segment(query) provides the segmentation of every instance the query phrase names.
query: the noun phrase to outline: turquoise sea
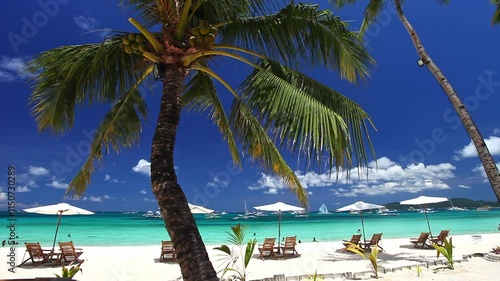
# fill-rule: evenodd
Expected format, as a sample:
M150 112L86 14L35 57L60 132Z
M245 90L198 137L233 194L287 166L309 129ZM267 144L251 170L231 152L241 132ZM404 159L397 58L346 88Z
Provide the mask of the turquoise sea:
M145 213L126 214L119 212L102 212L87 216L63 216L59 227L58 241L71 241L80 246L95 246L158 245L161 240L169 240L161 218L148 218L141 216ZM303 242L309 242L315 237L317 241L338 240L349 238L361 228L360 214L334 213L323 215L310 212L309 217L296 217L292 214L283 214L281 224L281 236L295 236ZM212 245L226 243L226 231L230 230L230 226L240 223L248 225L247 237L252 238L255 232L255 238L260 241L267 237L278 237L278 219L277 214L254 218L234 220L236 213L227 213L218 218L209 219L202 215L194 215L205 244ZM500 209L493 209L489 211L455 211L441 210L437 212L428 214L433 233L437 234L441 229L451 229L450 236L456 235L484 233L497 233L500 222ZM412 211L402 211L396 216L385 216L377 214L363 214L365 228L367 238L377 232L383 232L383 238L400 238L417 236L428 229L425 214ZM22 213L16 213L16 233L19 243L38 241L44 246L52 245L57 220L57 216ZM3 227L1 240L8 238L7 227ZM5 218L4 225L8 225L6 213L2 211L1 217Z

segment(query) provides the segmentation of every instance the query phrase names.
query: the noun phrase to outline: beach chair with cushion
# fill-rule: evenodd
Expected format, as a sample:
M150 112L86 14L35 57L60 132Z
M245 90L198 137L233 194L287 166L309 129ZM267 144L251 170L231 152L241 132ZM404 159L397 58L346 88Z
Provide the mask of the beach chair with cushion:
M261 246L260 244L258 249L260 254L260 258L264 259L266 257L274 257L276 253L275 254L274 247L276 238L265 238L264 242Z
M343 240L343 242L342 242L344 246L343 252L345 252L350 245L358 245L361 239L362 234L354 234L356 235L352 235L351 240Z
M360 247L367 251L372 251L370 250L374 247L376 247L380 248L380 250L384 251L382 247L379 244L381 239L382 233L376 233L375 235L374 233L370 241L366 242L367 241L361 241L359 244Z
M286 237L284 245L281 248L283 256L300 256L300 255L296 250L295 248L296 244L296 236L292 236L294 237Z
M415 248L420 248L429 247L429 245L427 243L430 233L428 232L422 232L418 238L410 238L410 242L413 243Z
M82 248L75 248L73 242L71 241L69 242L59 242L59 247L61 252L60 255L59 261L63 263L73 263L79 261L79 257L83 254L83 252Z
M47 264L52 262L53 256L56 256L52 250L44 250L38 242L34 243L25 243L26 249L29 255L29 257L20 264L20 266L24 264L28 261L31 260L32 263L36 266L43 264Z
M174 261L176 260L176 256L174 246L172 241L162 241L161 244L161 249L160 262L167 261Z
M447 236L448 236L449 232L449 230L441 230L440 234L439 235L435 237L431 237L430 240L433 243L437 245L442 246L444 245L444 241Z

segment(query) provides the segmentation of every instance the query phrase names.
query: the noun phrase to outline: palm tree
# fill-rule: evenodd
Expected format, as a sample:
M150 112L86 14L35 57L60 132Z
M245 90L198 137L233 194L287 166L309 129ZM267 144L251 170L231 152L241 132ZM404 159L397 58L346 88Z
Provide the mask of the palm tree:
M138 29L137 33L117 32L99 44L90 44L63 46L40 53L28 66L35 75L33 79L32 110L40 131L51 131L59 134L69 130L74 124L74 109L77 104L110 103L111 107L97 129L92 142L90 155L69 185L67 194L81 196L89 183L96 164L110 151L132 146L138 142L142 121L148 114L148 108L137 86L151 73L162 83L160 107L151 149L151 184L163 216L166 228L174 244L184 280L218 280L190 210L184 193L177 181L173 157L176 133L182 109L208 113L211 119L218 127L228 144L233 161L241 166L240 151L249 155L261 164L262 168L281 177L303 205L307 205L307 194L296 176L280 154L280 150L285 149L317 166L348 170L352 165L363 166L367 163L366 149L368 145L373 152L368 134L371 123L368 115L356 104L344 96L297 71L296 68L321 67L338 72L340 76L354 83L368 77L368 67L372 60L354 33L350 31L345 23L328 10L321 10L318 5L296 4L292 1L204 0L128 0L127 5L139 15L140 19L129 18L130 23ZM236 62L252 67L236 90L216 72L216 65ZM233 101L228 115L219 95L229 94ZM223 85L222 90L217 90L216 83Z
M482 163L491 186L499 202L500 202L500 174L495 162L479 130L475 124L469 112L448 80L426 51L417 33L404 14L400 0L393 0L399 17L410 36L414 46L420 58L419 64L426 65L428 69L442 88L458 115L464 127L472 141L477 151L479 157ZM365 10L365 16L360 29L360 37L370 24L375 20L385 4L385 0L370 0ZM346 4L355 2L355 0L333 0L340 8ZM499 17L498 10L500 6L500 0L493 0L497 5L497 11L493 20L493 23L497 22ZM438 0L438 2L445 4L450 0Z

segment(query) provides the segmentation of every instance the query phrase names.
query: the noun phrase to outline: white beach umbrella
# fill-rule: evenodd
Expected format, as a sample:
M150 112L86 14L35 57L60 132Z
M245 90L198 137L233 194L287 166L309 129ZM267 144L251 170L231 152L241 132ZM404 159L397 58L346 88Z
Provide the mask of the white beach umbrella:
M272 204L259 206L255 206L254 208L261 211L269 211L278 212L278 253L280 252L280 248L281 222L281 212L286 211L302 211L306 210L304 208L291 205L281 202L277 202Z
M363 238L366 242L365 230L364 225L363 215L362 214L364 210L379 209L383 208L386 206L369 203L367 203L362 201L358 201L354 203L338 209L336 210L340 212L351 211L357 211L360 213L361 223L362 221Z
M188 203L190 209L192 214L209 214L214 212L214 210L206 208L205 207L192 204Z
M448 201L448 198L442 197L419 196L419 197L402 201L399 203L402 205L423 205L424 212L428 226L429 230L430 236L432 236L431 228L430 225L427 212L427 204L438 203Z
M42 214L49 215L58 215L58 219L54 238L52 250L53 251L55 246L56 238L58 233L58 229L60 224L61 218L64 215L90 215L94 214L93 212L80 208L71 205L66 203L58 203L60 204L49 205L30 208L24 210L25 212Z

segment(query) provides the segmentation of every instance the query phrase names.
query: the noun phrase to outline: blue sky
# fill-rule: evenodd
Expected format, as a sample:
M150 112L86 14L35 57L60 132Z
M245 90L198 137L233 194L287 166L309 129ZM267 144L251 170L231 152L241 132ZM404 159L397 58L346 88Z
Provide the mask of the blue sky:
M65 188L86 158L91 134L109 106L101 105L80 108L76 116L75 128L61 136L38 132L27 101L31 92L22 69L30 57L42 51L64 45L102 41L108 31L86 32L99 29L134 30L126 19L132 15L117 5L120 1L103 1L39 0L16 5L11 1L0 1L0 9L4 11L0 34L3 38L0 47L0 85L2 92L0 164L6 174L0 178L0 206L6 207L7 165L15 165L17 173L17 208L55 203L66 200L75 205L93 210L155 210L157 205L149 184L149 164L150 148L158 106L160 85L152 82L143 88L151 114L144 126L139 146L108 155L95 173L84 197L77 201L64 198ZM427 70L416 65L417 55L406 32L391 6L387 6L379 20L367 33L370 53L376 60L371 79L356 86L340 80L335 73L315 69L303 71L359 103L371 116L377 130L370 130L376 156L369 159L368 178L357 178L357 172L352 170L350 182L341 177L338 182L325 171L309 170L294 155L284 154L292 169L296 171L308 192L311 209L316 211L323 202L332 210L359 200L380 204L408 199L420 195L470 198L478 200L496 200L468 137L442 90ZM416 29L429 53L448 78L466 104L483 135L496 161L500 163L500 51L500 26L492 27L489 22L495 8L487 0L477 1L453 1L449 6L441 6L433 1L406 1L406 15ZM230 155L216 127L203 114L190 113L182 115L176 144L175 161L179 181L190 202L203 205L216 210L242 211L245 199L249 207L280 201L297 204L297 200L276 177L262 172L258 165L247 159L241 171L232 166ZM363 10L364 3L334 11L354 27L359 27ZM240 65L230 61L216 70L235 84L245 73ZM222 92L223 100L230 101L230 93ZM323 8L329 7L326 1L320 1ZM374 159L378 164L378 169L374 168Z

